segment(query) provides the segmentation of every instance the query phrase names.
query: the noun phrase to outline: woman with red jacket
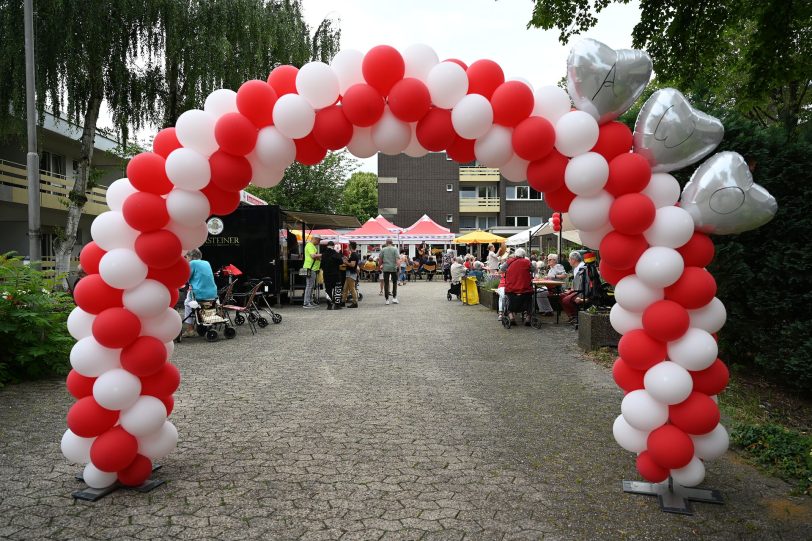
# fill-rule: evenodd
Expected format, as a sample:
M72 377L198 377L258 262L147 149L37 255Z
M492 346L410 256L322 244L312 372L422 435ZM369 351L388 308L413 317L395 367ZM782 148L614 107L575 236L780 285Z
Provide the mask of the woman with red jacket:
M521 313L526 326L530 325L530 311L533 291L532 280L532 268L530 260L526 258L526 253L524 249L520 248L515 251L515 255L506 261L505 280L505 291L508 302L507 310L510 321L515 322L515 313Z

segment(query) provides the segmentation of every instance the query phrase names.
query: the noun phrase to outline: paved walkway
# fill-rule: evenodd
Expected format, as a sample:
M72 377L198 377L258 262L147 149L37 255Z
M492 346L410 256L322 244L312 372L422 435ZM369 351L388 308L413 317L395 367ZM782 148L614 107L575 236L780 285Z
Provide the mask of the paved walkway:
M66 463L57 449L70 399L60 381L39 382L0 389L0 538L97 539L503 539L812 539L809 500L788 498L788 486L741 463L733 453L709 466L708 485L722 489L729 503L724 506L698 505L695 517L662 514L654 499L621 493L620 480L634 477L632 456L616 447L610 432L621 398L607 370L582 357L573 345L574 332L566 327L502 329L492 311L445 301L445 285L421 283L401 288L401 305L384 306L375 284L362 284L367 296L359 310L328 311L285 307L283 323L251 336L242 328L237 339L211 344L193 339L178 346L175 359L184 376L173 417L182 437L178 448L156 475L169 483L147 495L123 490L96 503L74 502L69 493L80 485L72 477L77 468Z

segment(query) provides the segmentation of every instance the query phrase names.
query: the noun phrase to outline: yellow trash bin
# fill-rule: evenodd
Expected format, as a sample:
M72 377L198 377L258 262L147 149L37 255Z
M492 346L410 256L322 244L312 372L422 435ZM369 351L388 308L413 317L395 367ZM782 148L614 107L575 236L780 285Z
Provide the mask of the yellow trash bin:
M478 294L477 281L475 277L466 277L462 279L461 288L461 299L464 304L473 305L479 304L479 298Z

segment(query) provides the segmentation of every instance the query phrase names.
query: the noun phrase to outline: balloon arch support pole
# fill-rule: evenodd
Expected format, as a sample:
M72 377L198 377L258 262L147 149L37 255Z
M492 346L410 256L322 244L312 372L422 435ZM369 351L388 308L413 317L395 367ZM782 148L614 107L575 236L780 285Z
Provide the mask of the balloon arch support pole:
M138 492L145 493L150 492L161 485L165 484L165 480L149 478L137 487L131 487L116 483L104 488L94 488L87 486L84 488L71 493L73 499L94 502L115 491L120 489L127 490L134 490ZM74 477L80 482L84 482L82 471ZM162 467L160 464L155 464L152 469L153 473Z
M722 505L724 501L720 491L713 489L694 488L684 487L674 482L670 476L669 479L660 483L622 480L622 488L625 493L657 497L661 511L674 514L693 515L693 507L691 502L708 503Z

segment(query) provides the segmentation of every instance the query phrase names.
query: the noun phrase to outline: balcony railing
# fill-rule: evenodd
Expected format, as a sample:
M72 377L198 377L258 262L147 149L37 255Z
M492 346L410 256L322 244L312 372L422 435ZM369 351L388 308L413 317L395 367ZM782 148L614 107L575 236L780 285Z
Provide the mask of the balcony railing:
M0 200L28 205L28 185L25 165L0 159ZM62 175L40 170L40 203L43 208L66 210L68 205L68 196L75 182ZM108 210L105 197L106 187L95 187L86 192L87 201L82 212L89 215L97 215Z
M496 182L500 181L500 174L498 168L470 167L459 167L459 180L462 182Z
M500 197L476 197L474 198L460 198L460 212L500 212Z

